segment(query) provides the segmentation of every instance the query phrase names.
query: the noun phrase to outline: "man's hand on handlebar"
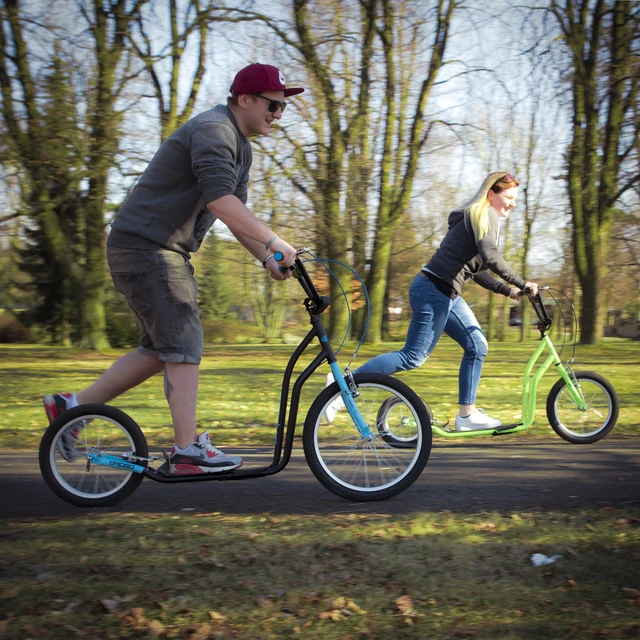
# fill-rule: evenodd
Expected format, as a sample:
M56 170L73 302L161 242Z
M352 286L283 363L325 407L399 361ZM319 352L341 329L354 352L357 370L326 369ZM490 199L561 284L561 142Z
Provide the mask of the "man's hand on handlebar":
M294 263L298 251L292 246L277 236L274 241L270 244L269 249L274 255L275 259L272 259L267 262L266 267L269 271L271 276L274 280L284 280L292 276L292 272L291 267ZM278 260L281 254L282 258Z
M286 269L282 266L282 262L278 263L275 259L270 259L265 266L265 267L269 272L272 279L277 280L284 280L292 276L292 268L286 268Z

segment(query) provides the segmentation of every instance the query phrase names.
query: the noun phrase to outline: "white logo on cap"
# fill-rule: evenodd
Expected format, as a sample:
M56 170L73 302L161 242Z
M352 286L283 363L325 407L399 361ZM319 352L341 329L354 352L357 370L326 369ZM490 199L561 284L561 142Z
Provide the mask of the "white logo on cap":
M285 81L283 76L280 70L278 70L278 72L279 82L283 85L285 85Z

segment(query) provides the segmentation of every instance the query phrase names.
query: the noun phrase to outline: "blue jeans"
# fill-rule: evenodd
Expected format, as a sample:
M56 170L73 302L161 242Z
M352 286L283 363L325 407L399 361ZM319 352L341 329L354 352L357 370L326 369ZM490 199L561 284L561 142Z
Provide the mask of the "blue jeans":
M408 331L405 346L400 350L377 356L357 369L358 373L373 372L391 375L399 371L410 370L421 366L427 359L435 347L443 331L463 348L464 352L459 371L459 404L466 405L475 404L483 363L488 351L488 344L475 316L463 298L459 296L452 300L436 288L432 281L418 273L409 290L410 305L413 312Z

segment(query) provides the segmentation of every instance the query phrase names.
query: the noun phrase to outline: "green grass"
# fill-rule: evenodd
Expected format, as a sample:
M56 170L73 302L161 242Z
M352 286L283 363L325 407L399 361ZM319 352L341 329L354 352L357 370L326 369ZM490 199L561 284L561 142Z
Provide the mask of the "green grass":
M76 518L5 522L1 536L0 606L6 613L0 625L0 637L19 640L65 638L239 638L245 640L299 638L328 640L454 638L538 640L542 638L637 638L640 628L639 537L640 511L622 513L608 508L599 512L454 515L450 512L401 516L350 514L327 516L230 516L217 513L174 515L84 513ZM553 564L534 568L529 557L534 553L563 556Z
M0 534L0 639L135 638L277 640L284 638L327 640L458 638L530 640L565 638L636 638L640 636L640 507L632 507L563 513L515 512L462 514L421 512L398 516L384 513L342 513L326 516L257 514L245 515L194 512L145 514L80 511L68 518L5 519ZM271 444L276 418L280 380L292 347L255 345L209 346L203 364L198 418L221 445ZM121 352L104 354L57 348L0 345L0 384L3 390L0 447L36 449L45 426L40 397L47 392L75 391L91 383ZM610 379L621 401L620 418L611 438L638 436L640 343L613 339L598 347L578 347L576 369L592 369ZM505 421L519 413L519 392L525 363L536 342L523 345L515 342L492 344L480 389L479 404ZM425 367L400 376L428 401L438 419L455 416L459 348L445 337ZM158 376L114 402L138 421L153 445L171 445L172 427ZM536 426L510 437L522 441L556 437L545 420L544 399L556 376L544 377ZM324 385L325 366L305 387L298 425L300 430L307 407ZM534 568L529 557L534 553L563 556L552 565ZM364 348L355 365L398 344Z
M202 364L198 412L199 426L209 430L219 445L271 444L276 423L282 375L293 347L289 345L208 345ZM0 427L0 446L7 448L36 448L45 425L40 396L50 392L77 391L89 385L123 352L98 353L40 346L0 345L0 387L4 390L0 403L5 419ZM621 407L619 420L611 436L636 436L640 434L640 390L637 373L640 362L640 342L621 339L607 339L601 347L577 346L575 370L594 370L609 379L617 390ZM520 399L524 367L537 342L533 340L526 343L508 342L491 344L478 395L478 404L507 423L520 416ZM461 349L445 336L423 368L397 375L416 390L430 406L436 418L445 421L454 417L457 410L457 380ZM112 402L131 415L141 426L153 445L169 446L172 440L172 428L161 377L157 376ZM531 429L513 437L522 438L556 437L549 427L544 409L547 392L558 377L550 370L542 380L538 396L536 422ZM300 430L308 407L322 387L328 367L324 366L304 387L298 423ZM398 348L398 342L374 347L362 347L354 368L376 354ZM338 360L345 367L350 357L346 347ZM563 355L569 358L569 348Z

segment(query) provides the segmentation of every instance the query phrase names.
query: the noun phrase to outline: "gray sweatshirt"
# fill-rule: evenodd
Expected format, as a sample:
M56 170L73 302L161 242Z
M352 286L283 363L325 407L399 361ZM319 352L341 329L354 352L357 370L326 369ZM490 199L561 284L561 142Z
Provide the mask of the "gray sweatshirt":
M498 251L500 220L495 210L489 206L488 210L490 226L489 232L481 240L477 241L470 221L468 209L458 209L451 212L448 221L448 230L439 248L423 269L433 274L448 284L459 294L467 281L472 278L483 287L498 293L508 296L511 290L506 284L492 277L487 271L487 269L521 290L527 282L511 268Z
M252 152L250 143L240 130L230 109L225 105L218 105L214 108L199 114L180 127L163 142L113 221L107 244L114 247L148 249L163 248L178 252L189 258L191 252L197 251L215 219L205 205L223 196L233 194L246 204L249 173L252 162Z

